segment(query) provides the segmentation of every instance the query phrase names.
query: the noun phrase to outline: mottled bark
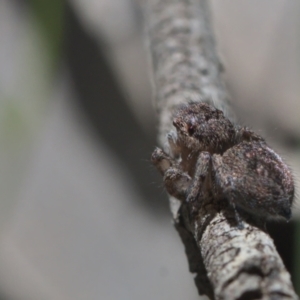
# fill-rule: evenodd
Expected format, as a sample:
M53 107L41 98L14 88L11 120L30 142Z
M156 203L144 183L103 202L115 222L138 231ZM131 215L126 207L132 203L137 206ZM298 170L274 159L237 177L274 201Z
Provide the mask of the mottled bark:
M244 228L239 230L236 221L236 217L232 208L226 202L219 203L207 198L204 204L200 206L197 213L191 211L191 206L170 197L170 203L175 225L185 246L191 272L196 273L195 281L200 294L206 294L212 299L298 299L292 286L290 276L286 270L270 236L265 232L263 223L248 215L242 215ZM140 0L146 24L150 55L152 60L156 107L159 115L159 141L162 146L166 143L166 133L172 129L172 115L178 106L191 100L207 102L222 110L230 119L235 120L228 103L230 103L226 89L221 77L222 67L217 55L214 39L210 25L210 16L207 0Z

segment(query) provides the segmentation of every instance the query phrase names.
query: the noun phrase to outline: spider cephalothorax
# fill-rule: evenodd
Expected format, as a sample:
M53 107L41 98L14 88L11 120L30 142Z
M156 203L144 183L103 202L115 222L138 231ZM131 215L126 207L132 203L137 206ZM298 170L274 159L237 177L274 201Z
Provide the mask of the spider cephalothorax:
M232 146L235 135L235 130L233 124L224 116L223 112L205 103L192 103L181 107L178 111L177 111L173 120L173 124L176 128L178 137L178 142L192 151L207 151L211 153L223 153L228 147Z

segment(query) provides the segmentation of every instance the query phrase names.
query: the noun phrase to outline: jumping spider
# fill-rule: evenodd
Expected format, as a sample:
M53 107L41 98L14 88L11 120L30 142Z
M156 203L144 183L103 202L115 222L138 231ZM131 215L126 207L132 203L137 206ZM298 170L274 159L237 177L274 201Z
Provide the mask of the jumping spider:
M234 125L231 121L224 116L223 112L205 103L189 103L179 108L172 121L177 131L168 133L168 151L166 152L156 147L152 155L152 161L164 177L165 186L169 194L188 203L202 202L201 198L209 193L215 199L227 199L235 210L237 216L236 208L241 209L262 218L283 217L288 220L291 218L291 210L294 194L294 185L291 171L278 154L268 146L263 138L247 128Z

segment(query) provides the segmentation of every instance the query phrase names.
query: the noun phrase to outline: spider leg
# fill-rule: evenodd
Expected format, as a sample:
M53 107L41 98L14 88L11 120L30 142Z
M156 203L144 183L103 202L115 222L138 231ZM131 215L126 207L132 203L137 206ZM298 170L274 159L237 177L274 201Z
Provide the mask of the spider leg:
M167 135L168 145L168 146L170 153L171 156L172 154L172 157L177 158L179 157L181 152L181 148L178 144L177 136L176 132L172 131Z
M152 162L156 167L163 176L167 170L172 167L177 167L177 164L175 160L161 149L157 147L152 154L151 159Z
M242 218L241 218L236 206L237 205L233 202L235 201L230 200L230 199L229 197L229 202L233 209L236 222L237 222L237 228L241 230L244 229L244 224L243 226Z
M153 163L164 177L165 186L169 194L183 201L186 198L187 190L191 182L191 177L186 173L181 170L178 164L175 160L162 150L160 148L156 148L153 153L151 158Z
M238 229L243 229L244 227L242 220L238 211L238 208L236 204L236 200L235 200L237 196L235 187L234 186L234 180L231 176L233 175L227 170L226 171L226 166L224 166L221 155L214 155L212 159L212 167L216 182L223 195L229 202L229 203L233 210Z
M186 199L187 192L189 187L191 183L191 177L186 173L177 168L170 168L165 172L164 176L164 180L165 186L169 194L182 201Z
M194 202L199 197L200 193L208 174L210 166L211 156L208 152L201 152L198 157L196 165L195 174L191 184L189 188L188 195L186 201L189 202Z

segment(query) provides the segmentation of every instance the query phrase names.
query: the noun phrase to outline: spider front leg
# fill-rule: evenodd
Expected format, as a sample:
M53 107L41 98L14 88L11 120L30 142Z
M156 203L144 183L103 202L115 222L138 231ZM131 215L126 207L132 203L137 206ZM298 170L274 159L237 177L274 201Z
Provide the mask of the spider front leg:
M188 189L191 183L191 178L188 174L177 168L171 168L166 171L166 172L164 176L164 181L165 187L167 190L169 194L182 201L185 201L187 194Z
M177 158L180 156L181 152L181 148L178 142L177 133L173 131L172 131L168 133L167 138L168 142L168 146L170 153L171 156L172 154L172 157Z
M180 200L184 201L185 200L188 188L191 182L191 177L186 173L181 170L177 162L162 150L160 148L156 148L152 155L152 162L157 168L164 177L164 181L165 187L169 194Z
M209 172L210 167L211 157L210 153L206 152L201 152L198 157L196 165L195 174L191 184L189 188L188 195L186 201L189 202L187 203L196 201L204 187L205 183L205 181Z
M172 167L176 167L177 165L176 161L161 149L157 147L152 154L151 159L152 163L158 170L161 174L162 175L164 175L167 170Z

